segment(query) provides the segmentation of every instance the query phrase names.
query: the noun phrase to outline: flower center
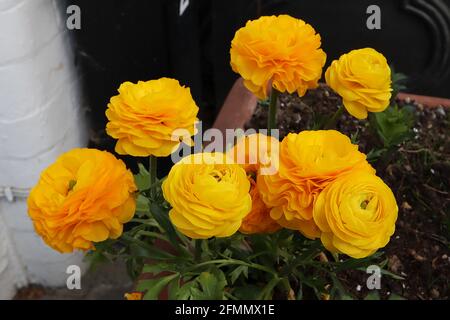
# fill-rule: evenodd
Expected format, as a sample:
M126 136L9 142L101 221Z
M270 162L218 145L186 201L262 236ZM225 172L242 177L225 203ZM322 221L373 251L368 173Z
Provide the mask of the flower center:
M370 202L372 201L373 197L374 196L366 196L366 198L365 199L361 201L360 205L361 209L366 210Z
M69 183L68 189L68 193L72 191L75 186L77 182L76 180L70 180Z
M214 170L209 174L218 182L222 181L223 178L225 174L225 170Z

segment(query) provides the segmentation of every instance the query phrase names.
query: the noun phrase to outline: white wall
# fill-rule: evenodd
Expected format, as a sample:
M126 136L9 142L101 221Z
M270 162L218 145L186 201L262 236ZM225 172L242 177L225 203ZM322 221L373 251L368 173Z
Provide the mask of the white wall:
M81 254L62 255L49 249L35 233L26 208L26 195L17 194L12 203L1 196L5 193L5 187L10 187L14 191L27 192L37 181L42 170L55 160L58 155L75 147L86 146L87 137L79 85L79 77L76 72L69 40L69 32L77 32L67 30L64 16L56 6L62 1L54 0L0 0L0 299L10 298L14 293L15 287L35 283L52 286L64 285L66 280L66 267L71 264L81 264Z

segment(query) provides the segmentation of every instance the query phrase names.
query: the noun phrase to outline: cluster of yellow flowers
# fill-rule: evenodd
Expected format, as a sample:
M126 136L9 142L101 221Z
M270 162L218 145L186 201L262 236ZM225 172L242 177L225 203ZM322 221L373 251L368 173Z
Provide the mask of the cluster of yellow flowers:
M164 196L172 206L170 217L175 226L183 233L193 238L225 237L234 234L238 229L245 234L274 232L283 227L299 231L307 237L312 239L320 237L325 247L330 251L344 253L356 258L366 257L387 244L394 231L398 210L393 193L375 174L375 170L367 163L366 157L345 135L333 130L327 131L304 131L298 134L289 134L281 143L279 149L279 171L273 175L262 175L259 166L247 162L240 166L228 164L235 153L236 147L230 150L227 159L225 155L198 154L194 156L199 159L203 157L203 162L182 161L174 166L163 185ZM237 144L246 143L250 140L269 141L272 145L279 142L256 133L243 139ZM261 143L263 148L277 150L278 148L267 148L267 143ZM263 154L256 150L252 150L257 154ZM213 157L215 161L207 161ZM275 158L273 152L270 158Z
M76 249L85 250L95 249L94 243L117 238L122 234L123 225L132 219L135 213L136 202L135 197L136 187L132 173L126 169L125 164L108 152L89 149L75 149L64 154L53 164L42 173L39 182L33 189L28 199L28 211L37 232L49 246L61 252L67 253ZM126 82L119 87L119 95L112 97L106 113L109 120L107 131L112 137L117 139L116 153L137 156L168 156L183 142L190 143L190 137L175 135L177 129L183 130L191 135L195 133L198 109L188 89L180 85L177 80L166 78L136 83Z
M246 26L237 31L232 43L230 52L232 69L244 79L244 85L257 96L262 99L267 97L267 93L271 86L281 92L297 92L300 97L304 95L308 89L316 88L322 75L322 70L326 60L326 55L321 48L321 38L310 25L301 20L285 15L258 18L257 20L247 22ZM382 54L371 48L365 48L358 50L354 50L334 61L326 72L326 82L334 90L343 97L343 103L348 112L359 119L367 118L367 112L382 112L388 107L391 96L391 72L386 59Z
M323 131L305 131L287 136L280 142L274 138L256 134L244 137L227 153L200 153L189 156L173 166L162 186L163 196L171 206L169 217L175 227L184 234L192 238L228 237L239 231L245 234L271 233L283 228L297 230L310 239L320 238L325 247L332 252L341 252L357 258L366 257L387 244L394 231L398 208L392 192L375 173L363 154L345 135L333 130ZM123 225L134 216L136 187L131 173L122 162L107 152L89 149L75 149L63 155L45 171L28 199L29 213L36 230L48 245L61 252L70 252L75 249L90 250L95 248L95 242L118 238L122 233ZM236 33L231 49L231 66L243 77L246 87L261 98L266 97L271 86L280 91L296 92L301 96L309 89L317 87L327 55L320 49L321 39L311 26L302 21L285 15L260 18L250 22ZM154 81L121 84L118 95L111 98L106 114L109 121L106 130L109 135L117 140L116 153L137 156L167 156L175 150L182 141L188 142L195 131L198 109L188 89L182 86L174 79L163 78ZM391 97L390 70L384 57L373 49L363 49L350 52L331 64L326 73L327 83L343 97L344 104L349 112L359 118L367 118L367 111L378 112L386 108ZM184 129L190 136L174 136L175 129ZM263 174L263 170L270 166L276 169L272 174ZM236 157L244 154L243 164L236 164Z

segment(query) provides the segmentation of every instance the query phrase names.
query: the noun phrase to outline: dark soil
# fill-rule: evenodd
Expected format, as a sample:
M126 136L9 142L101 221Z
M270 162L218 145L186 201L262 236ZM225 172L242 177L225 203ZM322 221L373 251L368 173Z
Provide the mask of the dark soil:
M450 110L441 107L431 108L417 104L413 101L396 101L399 106L413 105L415 109L415 122L410 139L398 146L396 151L373 163L378 175L389 185L395 194L399 208L399 216L396 226L396 231L390 242L383 250L389 271L404 278L399 280L386 275L382 277L380 295L385 300L394 294L409 299L450 299L450 135ZM281 95L279 100L278 117L278 126L281 140L287 133L318 128L318 123L332 116L342 101L331 89L324 85L307 93L302 99L295 95ZM372 150L380 147L377 137L371 130L367 121L360 121L345 113L335 127L340 131L356 138L361 150L367 154ZM356 298L365 298L369 292L366 286L367 274L363 271L352 270L339 274L339 278L349 292ZM247 123L248 128L262 129L266 127L267 117L267 104L261 103L257 108L252 119Z

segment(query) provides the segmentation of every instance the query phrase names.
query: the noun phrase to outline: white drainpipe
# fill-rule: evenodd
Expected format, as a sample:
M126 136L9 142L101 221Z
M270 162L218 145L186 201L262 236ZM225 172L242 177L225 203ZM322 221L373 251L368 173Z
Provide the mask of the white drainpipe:
M73 148L87 146L87 135L79 85L79 76L75 69L73 55L68 37L70 31L66 29L66 21L58 7L60 0L0 0L0 252L0 299L8 299L14 295L16 288L32 283L48 286L65 286L67 277L66 270L68 266L74 264L82 266L82 254L62 255L47 247L35 232L27 213L26 198L30 189L38 180L41 171L54 161L60 154Z

